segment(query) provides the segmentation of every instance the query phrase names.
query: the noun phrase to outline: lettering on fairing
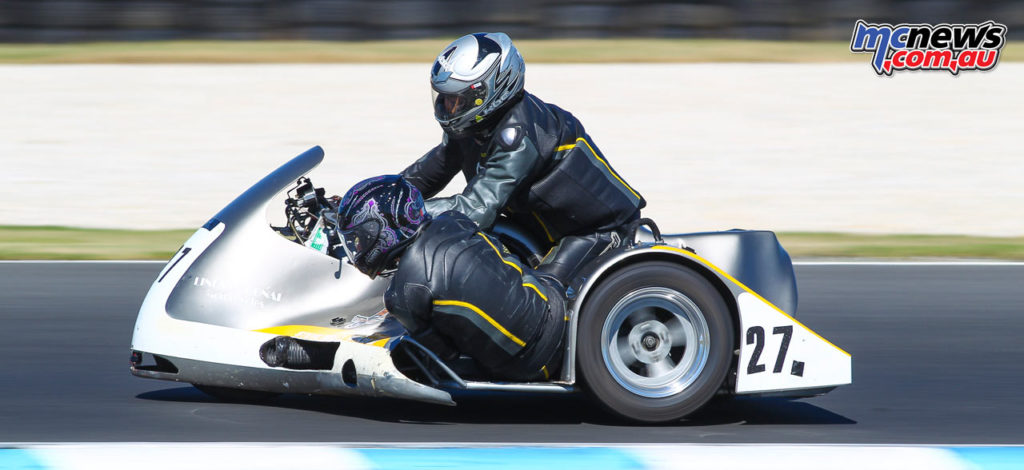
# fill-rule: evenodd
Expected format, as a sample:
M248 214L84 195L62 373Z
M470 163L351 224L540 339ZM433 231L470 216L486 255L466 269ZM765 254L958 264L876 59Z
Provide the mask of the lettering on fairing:
M265 307L267 301L278 303L282 301L283 295L281 292L266 288L237 285L222 281L201 276L195 276L192 280L193 286L204 290L209 297L221 300L227 299L260 307Z

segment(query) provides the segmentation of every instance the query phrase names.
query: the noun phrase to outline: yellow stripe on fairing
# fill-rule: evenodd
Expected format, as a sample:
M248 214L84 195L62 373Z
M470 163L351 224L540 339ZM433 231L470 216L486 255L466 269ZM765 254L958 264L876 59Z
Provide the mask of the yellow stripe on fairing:
M542 366L541 371L543 372L544 376L545 379L549 379L550 376L548 371L545 364L545 366Z
M614 177L628 190L638 199L642 199L638 193L634 191L631 187L614 172L607 163L590 145L586 140L587 139L581 137L577 139L578 142L582 141L599 161L607 168L610 174Z
M301 333L307 333L326 336L348 336L348 332L340 329L306 325L284 325L255 330L257 332L272 334L280 336L294 336Z
M651 247L653 249L667 250L680 253L694 259L711 268L715 271L740 287L744 290L770 306L778 312L788 318L796 324L849 357L851 354L835 345L820 335L813 331L760 295L739 281L729 274L702 257L689 251L670 246L662 245L656 245Z
M442 306L449 305L467 308L476 313L499 331L518 345L522 347L526 347L526 343L521 340L511 333L491 317L474 305L466 302L451 300L435 300L432 304Z
M575 147L577 143L571 143L573 144L568 144L557 147L555 149L556 152L561 151L569 150Z
M522 286L531 288L547 303L548 299L534 284L530 283L523 283Z
M523 272L519 266L512 262L507 260L503 257L501 253L491 241L481 232L477 232L477 235L481 236L492 248L503 262L508 265L514 267L521 275Z

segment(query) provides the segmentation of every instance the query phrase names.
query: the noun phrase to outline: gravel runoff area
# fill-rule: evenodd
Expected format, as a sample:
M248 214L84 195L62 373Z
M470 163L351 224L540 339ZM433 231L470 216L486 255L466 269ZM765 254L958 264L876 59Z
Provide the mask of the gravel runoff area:
M889 79L875 76L865 54L863 64L673 64L529 65L526 87L546 101L562 105L578 116L617 170L648 198L648 213L667 231L721 230L735 227L795 231L882 233L949 233L1014 236L1024 234L1024 154L1019 143L1024 95L1024 64L1006 63L987 73L903 73ZM200 225L242 190L287 159L316 144L326 148L327 160L313 175L313 181L339 194L364 177L398 171L436 144L441 134L430 112L427 63L421 64L255 65L68 65L0 66L0 225L18 224L126 228L186 228ZM459 175L446 193L462 190L463 182Z

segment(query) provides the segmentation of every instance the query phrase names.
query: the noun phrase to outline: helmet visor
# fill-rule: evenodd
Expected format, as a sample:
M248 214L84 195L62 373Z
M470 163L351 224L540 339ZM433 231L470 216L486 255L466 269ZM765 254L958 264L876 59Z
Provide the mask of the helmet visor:
M438 120L450 120L464 115L473 109L483 104L487 95L486 86L482 83L476 83L468 88L456 93L445 93L432 89L433 102L435 115Z
M370 274L371 266L379 257L380 253L374 253L381 230L380 222L374 218L351 227L338 231L339 237L349 263L353 265L366 274Z

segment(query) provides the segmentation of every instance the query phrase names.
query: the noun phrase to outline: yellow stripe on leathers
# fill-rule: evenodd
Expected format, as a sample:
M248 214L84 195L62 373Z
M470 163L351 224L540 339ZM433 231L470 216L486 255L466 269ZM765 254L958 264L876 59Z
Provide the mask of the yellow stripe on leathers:
M524 274L522 270L519 266L503 257L498 249L491 242L483 233L477 232L477 235L481 236L492 248L504 263L511 266L517 270L520 274ZM534 285L530 283L523 283L523 286L526 287L532 288L544 301L548 301L547 297Z
M549 230L548 230L546 226L539 216L535 211L531 211L531 213L535 218L543 230L547 238L551 242L555 241Z
M547 303L548 299L534 284L530 283L523 283L522 286L531 288Z
M600 156L586 140L585 138L581 137L576 140L577 143L564 145L555 148L555 151L560 151L572 149L576 146L578 142L583 142L591 152L606 168L613 177L617 180L638 199L641 199L640 195L634 190L612 170L605 160Z
M638 199L642 199L639 194L635 191L623 180L612 170L605 160L601 158L600 154L593 149L587 141L583 137L576 140L578 141L582 141L599 161L606 167L610 174L611 174L628 190Z
M661 245L657 245L650 247L653 249L667 250L679 253L694 259L711 268L721 275L768 305L781 314L788 318L796 324L849 357L851 354L840 348L810 329L763 297L742 283L726 272L702 257L692 252L671 246Z
M522 269L516 264L504 258L501 253L496 247L489 239L489 238L482 233L477 231L477 235L481 237L488 243L503 262L508 265L514 268L521 274L523 273Z
M444 306L448 305L453 306L458 306L466 308L477 314L515 343L521 347L525 347L526 343L514 335L488 315L476 306L466 302L451 300L436 300L432 302L435 305Z

